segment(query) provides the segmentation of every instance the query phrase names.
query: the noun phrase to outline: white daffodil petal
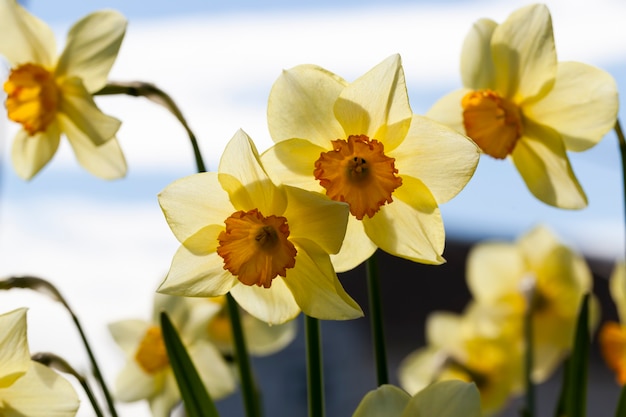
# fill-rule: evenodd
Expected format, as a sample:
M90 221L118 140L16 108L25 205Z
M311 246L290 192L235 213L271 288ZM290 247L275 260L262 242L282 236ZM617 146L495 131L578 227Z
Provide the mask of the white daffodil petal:
M296 302L292 293L280 276L273 279L270 289L256 286L250 286L242 284L236 285L230 291L232 295L242 308L252 315L269 324L282 324L296 317L300 313L300 308Z
M289 221L290 236L294 238L305 238L313 240L327 253L337 253L342 246L349 217L349 208L347 204L334 201L320 194L285 185L285 190L289 200L289 204L284 214Z
M363 226L363 222L350 215L348 221L346 232L340 251L336 254L331 254L330 257L336 272L345 272L353 269L361 264L366 260L373 255L377 247L367 235Z
M234 177L243 185L254 205L247 209L257 208L262 213L282 213L287 205L286 197L283 192L272 183L260 162L257 150L253 142L245 132L239 130L228 143L221 157L218 171L221 175L225 174ZM232 201L237 199L233 192L229 192Z
M477 166L480 155L479 148L468 138L443 125L424 117L415 115L405 139L399 147L388 155L396 159L396 165L400 176L408 175L421 180L428 188L434 196L438 204L447 202L459 193L470 180Z
M544 93L552 86L557 70L557 61L550 14L546 6L542 4L535 4L518 9L509 16L507 20L495 29L492 38L492 55L496 70L496 91L515 102L520 103L524 100L530 100Z
M552 206L569 209L580 209L587 206L587 198L574 174L565 150L564 145L559 134L551 129L539 125L527 120L523 137L519 140L512 154L512 159L530 191L535 197Z
M119 12L111 10L104 10L89 14L74 24L68 34L65 48L59 59L56 69L56 75L64 77L77 77L81 79L86 89L91 93L98 91L105 86L109 72L116 58L126 30L127 21Z
M229 197L222 187L215 172L195 174L175 181L158 194L158 200L169 226L178 240L182 243L208 225L215 224L225 227L224 221L236 211L229 202Z
M17 133L12 145L11 154L13 164L15 171L20 178L27 180L32 178L52 159L58 148L60 141L60 131L57 123L53 122L45 132L38 133L33 136L29 136L25 130L21 130Z
M53 31L47 24L27 11L14 0L0 0L0 26L3 31L3 35L0 39L0 55L4 56L13 67L23 64L30 63L39 64L49 70L53 65L56 57L56 45Z
M125 366L120 372L116 378L114 395L119 400L125 402L133 402L152 397L157 393L159 387L155 377L143 371L134 359L134 354L127 362Z
M223 268L224 264L223 259L216 253L198 256L188 250L185 246L181 246L173 257L172 264L168 273L165 279L161 284L157 291L161 293L173 295L193 297L207 297L223 295L229 291L238 281L231 273Z
M172 409L179 403L181 398L174 374L169 370L163 377L161 388L158 394L151 397L148 400L151 412L153 417L170 417L172 414Z
M333 112L333 106L339 95L347 83L338 76L322 68L312 65L300 65L289 70L285 70L275 82L272 87L268 101L268 126L272 139L276 142L296 138L305 139L318 146L330 149L330 141L344 137L344 132Z
M494 20L482 18L475 22L466 37L462 49L460 68L463 85L467 88L474 90L493 88L495 84L495 68L491 53L491 40L494 30L498 25Z
M334 106L334 112L337 119L341 124L347 136L352 135L366 135L371 139L377 139L384 144L386 153L392 151L404 138L409 127L412 113L409 103L404 74L399 55L392 55L352 83L347 86L342 92Z
M13 384L9 387L2 389L2 404L0 408L5 416L52 417L74 417L79 406L79 400L77 394L71 384L64 378L56 372L41 364L33 361L28 371Z
M548 94L540 100L524 107L524 112L526 116L545 126L550 126L561 134L567 149L576 152L587 150L598 143L607 132L614 128L619 105L617 86L612 76L603 70L582 63L572 62L559 63L555 84Z
M97 146L104 144L116 134L121 124L119 120L106 115L99 110L90 94L85 88L80 79L76 78L69 78L64 80L60 86L61 92L59 106L59 116L64 115L64 118L59 117L59 121L62 129L71 141L80 135L80 140L88 140Z
M132 319L130 320L125 320L109 323L108 328L110 333L114 340L127 355L134 355L136 349L151 324L144 320Z
M125 177L127 170L126 160L118 142L117 138L113 137L100 146L96 146L85 136L81 132L72 130L76 127L68 120L64 120L63 125L69 138L71 136L70 144L80 165L96 177L107 180L113 180ZM63 119L63 114L59 116Z
M309 316L321 319L327 319L342 320L358 318L363 316L363 312L356 302L347 294L338 279L328 256L319 246L307 239L291 239L298 251L296 258L296 265L292 270L288 270L284 280L303 312Z
M440 211L434 198L426 186L418 179L408 176L403 176L403 185L394 191L394 201L385 205L371 218L363 218L363 224L367 235L379 248L393 255L418 262L430 264L440 264L446 261L441 256L444 248L445 236Z
M380 386L376 389L368 392L363 398L359 404L352 417L399 417L409 402L411 396L403 390L392 385L385 384Z
M26 308L20 308L0 315L0 390L12 384L15 380L23 375L29 369L31 361L27 339Z
M426 114L427 117L445 125L462 134L465 134L465 130L463 118L463 109L461 103L464 96L472 90L464 88L452 92L442 97L430 108Z

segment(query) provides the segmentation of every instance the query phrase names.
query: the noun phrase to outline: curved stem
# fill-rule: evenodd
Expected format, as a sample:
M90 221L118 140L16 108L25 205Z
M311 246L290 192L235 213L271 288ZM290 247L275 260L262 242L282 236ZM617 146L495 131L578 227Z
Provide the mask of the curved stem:
M377 377L378 386L389 383L384 333L384 327L382 315L382 299L378 273L378 267L377 265L376 252L366 262L366 271L368 287L368 296L370 308L370 320L373 340Z
M320 324L318 319L305 315L306 346L307 382L308 404L309 417L323 417L325 413L324 406L324 393L323 370L321 341L320 328Z
M136 81L132 82L110 82L102 89L93 95L110 95L123 94L136 97L144 97L168 109L177 119L181 124L187 133L193 148L197 169L198 172L205 172L206 168L204 164L196 138L178 107L168 94L154 85L150 83Z
M258 391L253 376L240 317L238 304L229 292L227 298L228 312L230 317L235 347L235 358L237 362L242 386L242 394L247 417L261 416L259 397Z

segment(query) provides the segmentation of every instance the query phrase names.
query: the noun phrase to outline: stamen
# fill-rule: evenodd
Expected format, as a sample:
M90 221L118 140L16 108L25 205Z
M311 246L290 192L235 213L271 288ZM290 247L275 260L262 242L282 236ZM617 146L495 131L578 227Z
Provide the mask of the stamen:
M392 192L402 184L402 178L396 175L398 171L395 167L395 159L384 155L384 145L375 139L370 140L366 135L350 136L347 141L340 139L331 141L334 150L322 153L315 163L314 176L326 190L326 194L333 200L349 203L351 213L360 221L366 215L371 218L384 204L392 202Z
M224 260L224 269L228 270L240 280L244 285L256 285L270 288L272 280L278 275L286 277L286 269L295 267L295 257L297 252L293 244L288 240L289 230L287 219L281 216L273 216L265 217L256 209L247 212L241 211L236 212L225 220L226 228L218 237L219 243L217 252Z
M157 326L151 326L147 331L140 343L135 355L135 360L144 371L149 374L154 374L163 369L169 365L169 361L162 335L161 328Z
M4 86L4 90L7 94L6 105L9 119L21 124L31 136L46 130L55 117L57 111L59 98L59 91L51 72L38 65L32 64L24 64L12 70Z
M503 159L513 151L517 141L522 135L523 128L521 111L516 104L500 96L492 90L471 91L463 97L462 101L464 125L467 135L487 154L498 159Z

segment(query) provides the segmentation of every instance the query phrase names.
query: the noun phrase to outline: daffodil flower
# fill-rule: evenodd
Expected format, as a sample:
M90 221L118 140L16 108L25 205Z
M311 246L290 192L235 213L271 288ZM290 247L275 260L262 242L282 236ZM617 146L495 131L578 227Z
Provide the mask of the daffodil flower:
M401 389L392 385L383 385L367 393L354 413L352 417L405 417L426 416L449 417L481 417L480 396L475 384L462 381L449 380L435 383L425 388L413 396L411 396Z
M274 84L270 93L268 107L269 130L275 144L261 156L270 177L276 181L325 194L331 199L348 203L351 213L344 243L339 254L332 256L334 267L340 272L352 269L373 254L377 247L396 256L424 263L439 264L443 262L444 230L438 205L451 199L467 184L475 169L479 155L477 147L465 137L429 119L413 114L410 108L400 56L393 55L350 84L326 69L311 65L302 65L283 72Z
M521 329L523 317L527 310L531 308L533 334L534 364L532 376L536 382L541 382L548 378L556 367L571 348L579 309L583 295L592 291L592 274L583 257L562 243L546 227L538 226L519 238L517 242L485 242L474 247L469 253L467 263L467 283L476 302L488 307L508 306L515 313ZM597 301L592 297L592 311L593 321L597 322Z
M0 415L5 416L42 417L71 417L75 415L79 406L79 399L71 384L56 372L41 364L31 360L29 350L27 338L26 309L22 308L0 315Z
M196 174L176 181L159 194L159 202L169 225L181 245L174 257L168 275L157 291L174 295L208 297L224 295L229 292L244 309L254 316L271 324L280 324L294 318L301 311L310 316L322 319L351 319L363 316L361 309L342 287L331 264L329 254L339 251L345 233L348 216L348 205L327 199L316 193L289 186L276 186L269 178L260 162L256 148L249 137L242 131L238 131L225 148L217 172Z
M603 358L607 364L615 373L617 382L621 385L626 385L626 265L623 261L615 266L609 281L609 287L611 296L616 306L619 320L619 322L608 320L603 324L598 335L599 342Z
M532 194L541 201L560 208L579 209L587 206L587 198L573 172L566 151L584 151L595 145L616 123L618 100L616 83L610 75L602 70L579 62L557 62L551 17L546 5L537 4L524 7L514 12L501 25L489 19L477 20L464 41L461 58L461 74L464 87L443 97L429 111L427 115L465 133L476 142L484 153L498 159L510 157Z
M522 385L522 340L517 331L519 327L516 321L511 321L511 312L505 308L495 309L487 309L477 303L471 303L462 315L444 312L434 312L426 320L426 333L427 345L411 353L401 362L398 373L400 384L406 391L412 394L419 392L436 381L461 380L475 383L480 393L482 412L486 415L491 415L501 410L512 396L520 392Z
M76 23L69 32L65 48L58 57L53 33L48 25L29 13L13 0L0 0L0 54L8 60L11 70L3 88L7 95L6 104L9 119L20 124L23 128L17 133L12 146L12 160L16 172L22 179L31 179L50 161L59 146L61 133L67 137L81 166L96 176L106 179L120 178L126 174L126 163L115 136L121 122L100 112L91 95L105 86L108 74L116 57L125 32L127 21L116 11L101 11L90 14Z
M180 401L181 397L167 354L159 322L160 313L165 310L176 328L207 390L214 399L219 399L233 392L236 386L234 377L229 367L218 350L209 340L206 333L188 324L191 316L198 313L186 298L155 294L152 320L130 319L109 324L109 331L116 342L127 356L127 363L116 379L115 395L120 401L131 402L147 400L154 417L169 417L173 407ZM206 321L217 311L207 311Z

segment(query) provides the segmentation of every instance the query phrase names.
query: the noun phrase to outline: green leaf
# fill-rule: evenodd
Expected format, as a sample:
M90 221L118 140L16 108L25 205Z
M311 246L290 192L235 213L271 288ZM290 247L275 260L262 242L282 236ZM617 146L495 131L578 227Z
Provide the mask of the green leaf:
M573 349L569 359L566 363L562 388L562 391L556 413L556 417L584 417L586 413L586 397L589 353L591 340L590 341L589 322L589 294L584 295L579 312L577 323Z
M621 391L615 415L617 417L626 417L626 385L624 386L623 386Z
M219 417L218 412L210 396L206 390L176 330L165 312L161 312L161 324L163 337L171 366L175 375L185 408L188 417Z

